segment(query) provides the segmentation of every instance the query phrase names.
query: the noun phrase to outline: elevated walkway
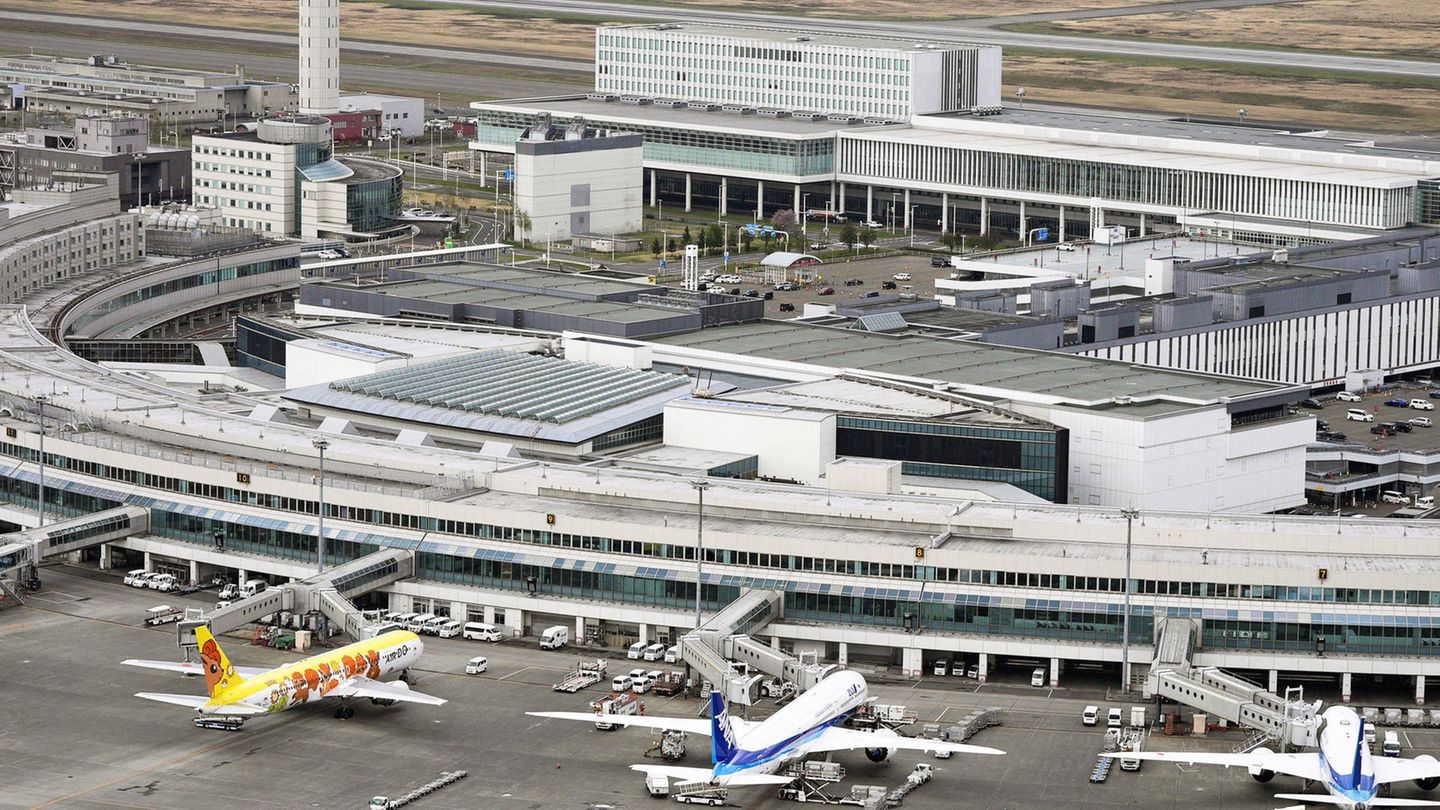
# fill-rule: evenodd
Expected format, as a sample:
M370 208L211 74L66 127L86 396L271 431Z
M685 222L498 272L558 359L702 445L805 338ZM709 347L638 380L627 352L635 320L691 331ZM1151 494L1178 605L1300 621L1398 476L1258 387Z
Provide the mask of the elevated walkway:
M295 582L277 586L212 612L206 617L214 634L225 633L279 611L303 614L317 612L323 614L331 624L357 639L363 638L369 624L350 599L414 575L414 553L408 550L382 549L373 553Z
M1307 703L1300 699L1290 700L1216 667L1193 667L1191 663L1197 630L1194 620L1170 617L1162 620L1158 628L1154 659L1144 684L1144 695L1188 705L1216 718L1255 730L1256 741L1250 747L1273 741L1283 749L1293 746L1314 746L1318 739L1320 702Z
M134 535L148 532L150 527L150 512L146 509L134 506L125 506L0 536L0 578L14 578L16 574L32 570L46 560L107 542L122 539Z
M760 698L759 688L766 675L795 683L801 691L812 687L835 668L802 661L748 636L781 616L784 595L779 591L746 588L737 599L715 614L698 629L680 639L683 660L723 693L729 701L750 705ZM751 672L744 675L733 661L745 664Z

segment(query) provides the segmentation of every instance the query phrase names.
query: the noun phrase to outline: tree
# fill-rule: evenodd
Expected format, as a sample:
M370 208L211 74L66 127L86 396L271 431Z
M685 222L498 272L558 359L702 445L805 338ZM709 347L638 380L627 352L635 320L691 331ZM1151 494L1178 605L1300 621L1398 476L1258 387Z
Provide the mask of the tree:
M748 231L744 231L737 235L737 245L743 238L743 251L739 252L749 252L753 250L754 239L753 234Z
M771 223L774 228L778 231L790 232L795 229L798 224L798 218L796 212L792 209L780 209L773 215Z
M683 231L681 239L682 239L682 244L686 245L693 244L694 240L687 225Z
M725 248L724 242L726 237L724 231L719 224L710 224L705 232L705 241L712 246L718 246Z
M675 238L669 238L667 245L667 253L674 253L677 249L677 244Z
M855 225L847 222L841 230L840 237L842 242L846 245L847 249L853 249L859 237L858 231Z
M523 210L518 209L515 211L513 224L515 231L514 236L522 239L522 242L528 239L532 225L531 218L527 212Z
M708 240L708 236L706 231L704 229L697 231L695 242L701 254L706 255Z
M872 246L876 239L875 229L867 227L859 230L859 239L862 245L868 249Z
M651 249L654 256L659 257L662 250L662 244L659 237L654 237L651 242Z

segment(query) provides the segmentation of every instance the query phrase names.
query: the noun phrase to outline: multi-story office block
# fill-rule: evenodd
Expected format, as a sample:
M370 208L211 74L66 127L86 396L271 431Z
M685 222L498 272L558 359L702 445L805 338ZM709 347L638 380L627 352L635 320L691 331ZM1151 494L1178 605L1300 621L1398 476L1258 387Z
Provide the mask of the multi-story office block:
M912 115L994 106L1000 104L1001 48L997 46L967 45L950 46L880 38L826 34L804 35L791 31L728 26L662 24L598 28L596 36L596 92L648 97L670 97L728 105L810 111L842 116L905 119Z

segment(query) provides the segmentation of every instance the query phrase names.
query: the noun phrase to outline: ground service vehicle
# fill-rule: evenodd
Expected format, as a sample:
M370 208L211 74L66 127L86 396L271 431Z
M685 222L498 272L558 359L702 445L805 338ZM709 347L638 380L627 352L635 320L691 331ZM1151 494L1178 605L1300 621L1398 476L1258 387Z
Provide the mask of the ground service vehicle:
M1099 706L1091 705L1085 707L1082 712L1082 723L1087 726L1093 726L1098 724Z
M483 656L476 656L468 660L465 669L465 674L470 675L477 675L486 671L488 667L488 659Z
M265 580L257 579L252 579L242 584L239 589L240 596L247 598L255 595L264 591L268 588L268 584Z
M1046 670L1042 667L1033 670L1031 677L1031 687L1041 687L1045 686L1046 678Z
M553 626L543 631L539 643L540 649L551 650L559 649L568 645L570 639L569 634L569 629L564 626Z
M465 639L484 641L493 643L500 641L502 637L498 628L490 624L470 622L464 625L462 629L462 635Z
M1121 709L1117 707L1113 707L1108 710L1107 717L1107 727L1118 728L1123 725L1123 713Z

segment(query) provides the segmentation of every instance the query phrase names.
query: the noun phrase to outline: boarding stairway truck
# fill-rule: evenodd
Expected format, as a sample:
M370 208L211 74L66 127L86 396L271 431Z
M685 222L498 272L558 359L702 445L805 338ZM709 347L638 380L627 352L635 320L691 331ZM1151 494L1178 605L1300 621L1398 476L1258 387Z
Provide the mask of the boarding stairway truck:
M600 682L605 678L607 670L607 662L603 658L592 661L579 661L575 670L570 671L561 682L553 684L552 689L559 692L574 693Z

